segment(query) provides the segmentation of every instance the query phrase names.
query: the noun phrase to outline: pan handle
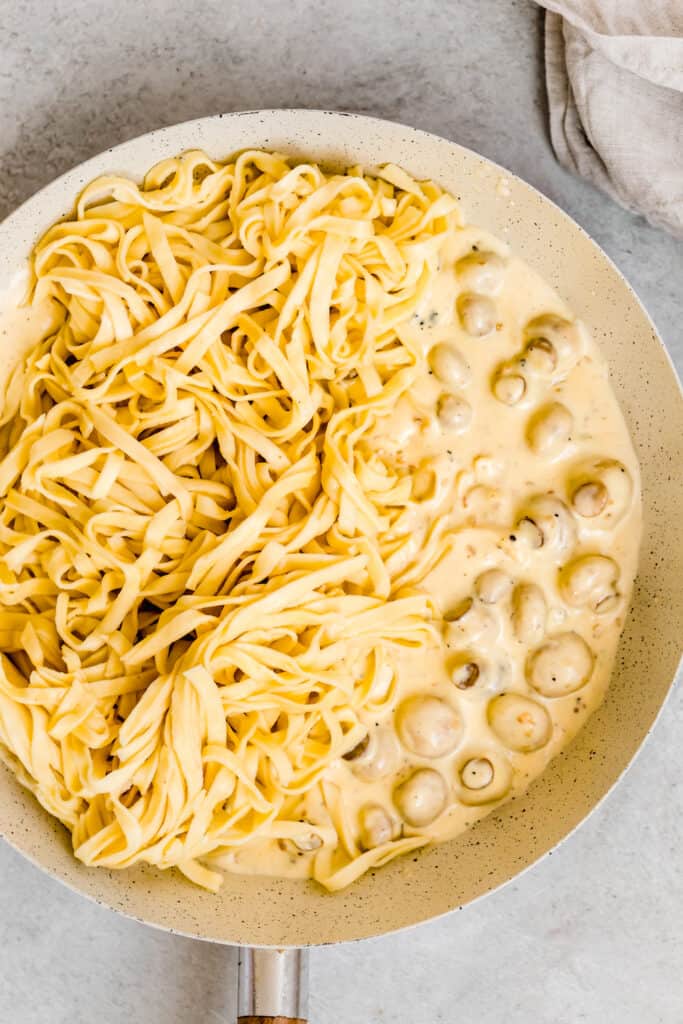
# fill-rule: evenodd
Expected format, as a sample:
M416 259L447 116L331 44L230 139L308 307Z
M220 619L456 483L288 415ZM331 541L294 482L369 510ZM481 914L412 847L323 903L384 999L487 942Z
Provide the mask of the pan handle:
M307 1014L308 951L304 949L290 949L284 950L243 947L239 950L238 971L238 1024L306 1024Z

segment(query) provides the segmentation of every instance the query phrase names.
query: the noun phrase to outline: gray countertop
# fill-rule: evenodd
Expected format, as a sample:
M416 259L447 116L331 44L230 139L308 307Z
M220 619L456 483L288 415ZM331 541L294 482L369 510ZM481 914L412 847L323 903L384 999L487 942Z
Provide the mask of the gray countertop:
M585 227L626 274L654 318L680 369L683 362L683 246L558 168L548 142L542 70L542 16L528 0L321 0L264 0L249 4L210 0L195 4L178 0L4 0L0 22L0 217L61 172L103 149L158 126L221 111L284 106L328 107L366 112L418 126L470 146L519 174L557 202ZM558 851L508 887L465 911L404 934L312 953L312 1024L475 1022L483 1024L676 1024L683 1022L683 841L681 736L683 705L680 690L673 694L641 757L606 803ZM235 951L158 932L116 916L68 892L0 843L0 1024L190 1024L234 1020Z

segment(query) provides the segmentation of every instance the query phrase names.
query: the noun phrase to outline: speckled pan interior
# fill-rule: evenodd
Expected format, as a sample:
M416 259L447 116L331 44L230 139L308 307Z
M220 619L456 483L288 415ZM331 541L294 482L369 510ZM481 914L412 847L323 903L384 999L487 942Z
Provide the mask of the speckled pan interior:
M478 155L442 139L407 127L355 115L290 109L218 116L159 130L108 151L66 174L27 202L0 226L0 292L8 285L43 229L69 212L81 187L101 173L123 173L137 178L159 159L199 146L221 159L247 147L273 149L333 166L397 162L418 178L433 178L461 199L467 218L501 236L560 292L572 309L588 323L609 360L613 382L636 444L643 471L645 531L637 589L608 698L565 754L553 762L524 798L512 802L457 839L369 874L345 892L329 896L312 884L228 875L218 897L197 889L178 875L143 868L118 873L84 867L72 855L67 831L51 819L5 769L0 770L0 832L13 846L54 877L99 902L152 925L211 940L254 945L290 945L334 942L371 936L405 927L458 908L508 881L557 844L584 819L621 775L649 732L675 675L683 632L683 554L679 526L683 505L683 402L677 379L651 321L623 277L583 230L533 188Z

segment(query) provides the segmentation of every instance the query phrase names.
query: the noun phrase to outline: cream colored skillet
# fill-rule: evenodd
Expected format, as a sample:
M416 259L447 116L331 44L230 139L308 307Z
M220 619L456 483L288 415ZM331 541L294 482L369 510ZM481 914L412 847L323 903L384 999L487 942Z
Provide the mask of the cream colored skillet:
M460 198L468 220L494 232L537 269L589 326L610 364L612 380L643 467L644 539L635 596L608 697L564 755L555 760L524 797L504 807L456 839L367 875L346 891L330 895L310 883L229 874L218 896L193 886L178 875L143 868L122 872L88 869L72 856L68 835L3 768L0 772L0 833L35 864L82 894L146 923L202 939L269 950L242 952L240 1014L246 1020L305 1018L301 970L305 957L293 948L369 937L413 925L464 905L507 882L557 844L586 817L622 774L651 728L676 671L683 628L683 555L678 528L683 507L683 402L675 373L648 317L623 277L583 230L533 188L470 151L421 131L356 115L290 109L218 116L156 131L104 153L63 176L24 204L0 228L0 293L11 285L40 232L69 211L81 186L102 173L120 173L138 177L158 160L198 146L221 158L248 147L273 149L335 167L396 162L418 178L432 178Z

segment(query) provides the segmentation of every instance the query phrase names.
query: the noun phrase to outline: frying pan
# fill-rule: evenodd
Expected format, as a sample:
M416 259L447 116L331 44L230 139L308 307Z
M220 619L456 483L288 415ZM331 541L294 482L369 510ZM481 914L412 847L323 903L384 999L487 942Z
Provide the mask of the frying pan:
M217 897L193 886L178 875L144 866L121 872L87 868L73 857L67 831L46 814L6 769L0 769L0 835L35 864L76 891L144 923L197 938L243 946L240 961L239 1014L243 1022L305 1018L305 951L297 947L365 938L411 926L462 906L508 882L558 844L590 813L620 777L651 729L676 672L683 632L683 549L678 522L683 509L683 401L676 375L650 319L622 275L586 233L549 200L507 171L458 145L414 129L358 115L306 110L273 110L212 117L158 130L110 150L70 171L32 198L0 225L0 295L13 283L37 237L52 223L69 212L78 191L100 173L121 173L138 178L159 159L199 146L218 158L252 147L273 149L337 168L359 163L368 167L391 160L419 178L432 178L460 198L468 219L501 237L546 278L593 331L609 362L612 380L643 466L644 539L635 594L607 699L565 753L558 757L528 791L456 839L367 874L346 891L329 895L312 883L229 875Z

